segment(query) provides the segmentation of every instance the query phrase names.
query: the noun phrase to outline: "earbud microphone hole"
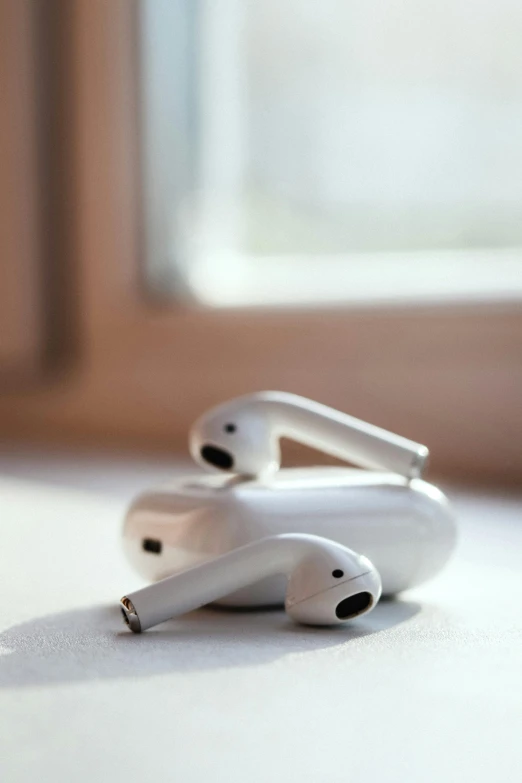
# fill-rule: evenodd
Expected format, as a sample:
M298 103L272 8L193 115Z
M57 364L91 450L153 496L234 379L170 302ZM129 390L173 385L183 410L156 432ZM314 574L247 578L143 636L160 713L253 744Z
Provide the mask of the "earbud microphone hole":
M373 598L371 594L367 592L362 592L348 597L339 603L336 608L336 616L340 619L349 619L347 618L355 617L371 608L373 602Z
M201 448L200 453L204 461L216 467L226 470L231 470L234 465L234 461L232 455L223 449L207 444Z

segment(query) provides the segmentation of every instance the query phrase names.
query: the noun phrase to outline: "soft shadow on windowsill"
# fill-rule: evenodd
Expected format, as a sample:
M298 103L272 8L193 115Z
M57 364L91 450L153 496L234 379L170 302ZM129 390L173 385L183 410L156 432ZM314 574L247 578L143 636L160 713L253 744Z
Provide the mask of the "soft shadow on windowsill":
M348 655L351 645L358 645L364 637L391 629L415 616L422 609L418 603L410 601L382 601L370 615L350 625L324 629L295 626L282 611L228 612L207 609L192 613L141 635L134 635L125 630L118 607L100 605L42 617L11 628L0 635L0 688L12 688L118 678L140 678L176 672L260 665L288 655L344 646Z

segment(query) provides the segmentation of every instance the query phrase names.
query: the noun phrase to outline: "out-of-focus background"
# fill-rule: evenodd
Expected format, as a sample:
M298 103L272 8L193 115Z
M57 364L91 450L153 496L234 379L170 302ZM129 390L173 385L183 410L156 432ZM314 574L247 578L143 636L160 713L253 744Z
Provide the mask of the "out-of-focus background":
M89 453L91 459L134 454L186 456L186 433L193 419L213 403L256 389L282 389L309 396L431 446L434 477L515 486L522 477L522 13L515 0L377 2L290 0L253 3L230 0L0 0L0 428L3 458L42 462L49 454ZM301 448L289 447L285 457L293 462L319 459Z

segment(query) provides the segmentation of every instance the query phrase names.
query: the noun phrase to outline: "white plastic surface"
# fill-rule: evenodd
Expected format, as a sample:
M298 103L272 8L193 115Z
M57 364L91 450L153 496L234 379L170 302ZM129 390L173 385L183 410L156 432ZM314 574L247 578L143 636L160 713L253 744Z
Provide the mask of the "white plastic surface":
M0 581L4 598L0 604L0 780L4 783L220 783L484 783L518 783L522 766L522 614L516 597L522 594L522 495L450 491L459 520L460 537L456 554L438 577L394 601L381 601L373 612L351 624L326 630L294 625L282 611L231 611L203 609L137 637L124 630L116 601L124 591L144 584L121 556L121 519L136 490L174 472L174 464L79 462L46 458L25 466L4 455L2 467L13 475L30 475L30 481L0 480L1 514Z
M155 581L266 536L283 533L305 533L329 538L368 557L381 575L384 595L397 594L434 576L444 567L454 548L456 537L455 520L447 499L436 487L420 480L408 481L396 475L339 468L317 467L305 469L282 469L268 483L202 475L180 479L160 489L144 493L135 500L128 512L124 527L124 551L135 569L149 581ZM257 584L235 592L218 603L241 606L276 604L284 602L285 579L270 577ZM161 554L143 550L144 542L148 539L161 543Z

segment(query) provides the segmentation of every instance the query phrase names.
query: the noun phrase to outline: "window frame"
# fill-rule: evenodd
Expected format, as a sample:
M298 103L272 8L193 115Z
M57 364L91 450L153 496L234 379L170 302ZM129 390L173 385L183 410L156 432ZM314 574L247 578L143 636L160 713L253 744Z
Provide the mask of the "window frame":
M71 17L72 30L70 106L74 192L73 248L76 286L63 290L63 296L75 302L77 339L69 365L46 375L31 388L0 394L0 425L5 437L88 446L151 448L174 452L186 449L187 429L198 414L214 403L259 388L275 388L301 393L429 445L434 473L460 479L515 484L522 477L522 306L517 303L426 304L401 308L213 309L161 302L147 294L144 286L139 144L137 0L74 0ZM297 446L289 451L291 459L311 459Z
M0 5L0 93L2 97L2 114L0 122L0 351L0 377L2 386L31 378L41 370L44 357L44 344L45 320L41 270L42 257L41 250L37 115L36 63L34 47L34 16L31 0L7 0Z

